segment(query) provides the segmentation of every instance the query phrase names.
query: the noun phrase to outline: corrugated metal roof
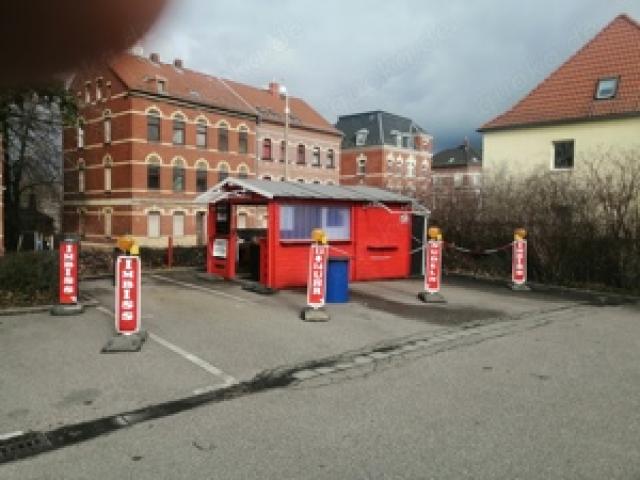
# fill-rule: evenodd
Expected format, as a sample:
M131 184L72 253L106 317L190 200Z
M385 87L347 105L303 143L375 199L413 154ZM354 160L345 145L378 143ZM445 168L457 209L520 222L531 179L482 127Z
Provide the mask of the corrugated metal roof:
M314 184L247 179L228 178L214 187L207 192L196 198L196 203L209 203L219 200L222 192L227 186L231 187L235 186L252 192L270 199L281 198L341 200L364 202L402 203L414 203L414 199L379 188L364 186L343 186Z

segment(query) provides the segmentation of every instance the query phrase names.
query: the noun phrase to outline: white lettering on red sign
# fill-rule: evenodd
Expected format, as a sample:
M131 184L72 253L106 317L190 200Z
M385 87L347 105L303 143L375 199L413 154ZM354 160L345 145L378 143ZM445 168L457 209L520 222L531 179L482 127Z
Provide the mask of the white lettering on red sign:
M513 244L512 273L512 282L517 285L522 285L526 283L527 279L527 240L515 240Z
M441 286L442 254L442 241L430 240L427 245L426 254L425 283L424 287L426 292L431 293L439 293Z
M78 245L76 241L64 240L60 243L59 252L59 302L64 305L75 304L78 302Z
M141 324L141 266L139 257L131 256L120 256L116 263L116 279L115 320L117 332L125 335L136 333L140 330Z
M325 245L312 244L310 248L309 265L309 272L307 288L307 304L314 308L319 308L325 305L326 277L329 247Z

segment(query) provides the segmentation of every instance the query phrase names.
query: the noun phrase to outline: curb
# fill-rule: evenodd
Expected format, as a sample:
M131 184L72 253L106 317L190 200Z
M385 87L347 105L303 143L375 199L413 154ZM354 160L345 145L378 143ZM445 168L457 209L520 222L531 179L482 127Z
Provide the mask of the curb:
M50 312L56 305L48 304L50 305L40 305L28 307L13 307L2 309L0 309L0 317L7 316L12 316L27 315L37 313L41 313ZM81 304L85 309L89 307L95 307L100 304L96 299L87 296L83 300Z
M640 303L640 297L632 295L609 292L546 284L535 282L527 282L527 286L534 292L541 293L549 293L572 298L584 301L592 302L598 305L607 305L636 304ZM444 278L454 279L471 280L490 285L509 288L510 284L509 279L506 279L454 272L444 274Z

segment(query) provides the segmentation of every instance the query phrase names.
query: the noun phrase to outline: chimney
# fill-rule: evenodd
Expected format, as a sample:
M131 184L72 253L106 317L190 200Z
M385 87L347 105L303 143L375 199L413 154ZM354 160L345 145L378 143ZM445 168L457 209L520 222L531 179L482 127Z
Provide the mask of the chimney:
M150 60L155 63L160 63L160 57L158 53L151 53L150 56Z
M271 95L275 97L279 96L280 94L280 84L274 81L273 81L269 83L269 85L268 90Z
M176 58L174 61L174 66L179 69L183 69L184 68L184 64L182 59Z

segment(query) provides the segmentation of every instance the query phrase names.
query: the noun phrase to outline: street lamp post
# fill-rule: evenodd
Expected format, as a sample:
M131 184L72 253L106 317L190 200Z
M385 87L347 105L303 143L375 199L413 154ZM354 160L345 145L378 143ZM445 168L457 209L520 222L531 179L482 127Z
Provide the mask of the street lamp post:
M284 173L285 181L288 181L288 166L289 162L288 153L289 152L288 143L289 118L290 114L289 97L287 89L284 85L280 85L280 94L284 96L285 100L285 111L284 142L285 149L284 150Z

